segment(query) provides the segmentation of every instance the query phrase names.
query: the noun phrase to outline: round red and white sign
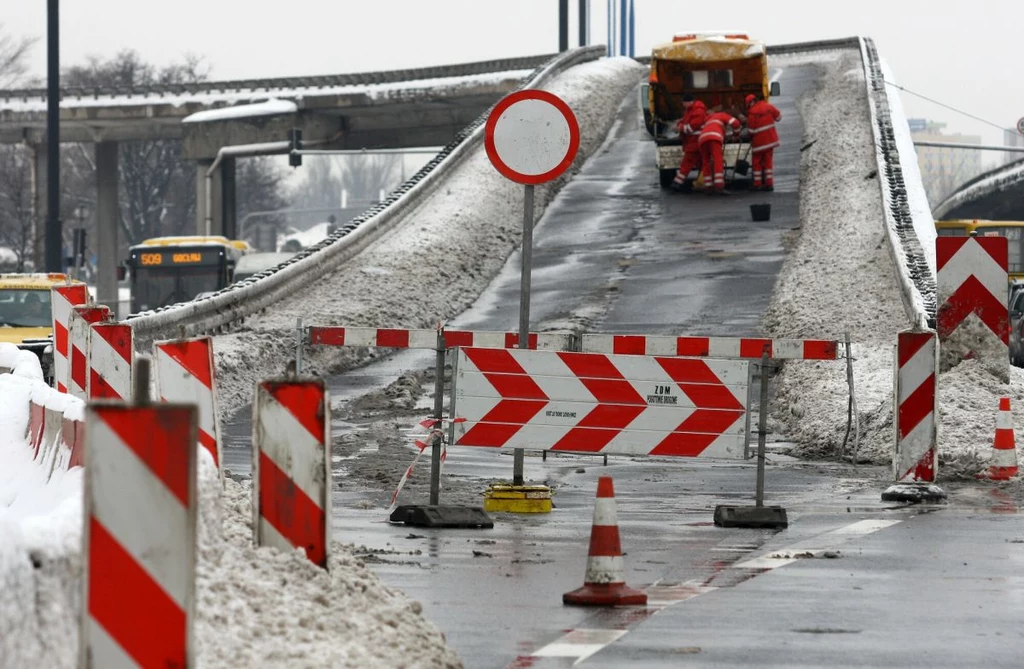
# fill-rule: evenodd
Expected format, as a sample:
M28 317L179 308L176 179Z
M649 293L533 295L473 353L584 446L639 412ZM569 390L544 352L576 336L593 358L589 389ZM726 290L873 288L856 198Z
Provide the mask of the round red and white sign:
M571 165L578 151L580 139L579 128L575 115L566 103L554 94L541 90L524 90L508 95L500 101L488 117L485 130L485 146L489 159L498 171L507 178L518 183L529 185L544 183L558 177Z
M1017 121L1017 130L1020 134L1024 135L1024 117L1023 117Z

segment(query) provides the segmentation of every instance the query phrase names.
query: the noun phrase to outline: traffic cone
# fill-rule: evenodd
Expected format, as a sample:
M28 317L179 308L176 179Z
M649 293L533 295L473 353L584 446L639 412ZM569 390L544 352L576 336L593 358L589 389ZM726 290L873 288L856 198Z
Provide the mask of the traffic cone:
M626 585L624 581L624 565L618 529L612 477L603 476L599 478L584 586L563 595L563 604L589 606L646 605L647 595Z
M1011 479L1018 475L1018 466L1012 417L1010 409L1010 399L1003 396L1000 400L999 412L997 416L996 427L993 445L993 452L990 466L983 476L988 479L1002 481Z

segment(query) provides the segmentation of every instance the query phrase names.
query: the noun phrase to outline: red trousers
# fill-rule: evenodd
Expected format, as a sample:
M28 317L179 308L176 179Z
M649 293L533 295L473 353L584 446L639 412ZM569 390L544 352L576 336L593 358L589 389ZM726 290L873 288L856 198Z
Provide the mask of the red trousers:
M762 151L756 151L752 153L753 183L753 187L768 186L774 186L773 175L773 147Z
M713 188L717 190L724 190L725 185L724 180L723 146L722 142L714 141L706 141L700 144L701 157L704 168L704 184L705 188Z
M690 173L695 169L699 171L701 168L702 162L699 150L690 151L684 150L682 161L674 180L675 184L681 184L686 181Z

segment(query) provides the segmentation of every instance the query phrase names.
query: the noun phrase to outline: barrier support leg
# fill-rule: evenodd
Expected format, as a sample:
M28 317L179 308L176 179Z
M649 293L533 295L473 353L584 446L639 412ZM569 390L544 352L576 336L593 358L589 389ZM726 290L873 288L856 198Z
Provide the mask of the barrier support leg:
M760 375L760 393L756 488L755 497L755 507L741 506L717 505L714 514L714 525L724 527L769 528L784 528L789 526L786 510L779 506L763 506L767 426L769 378L772 368L769 359L767 346L761 358L759 371Z

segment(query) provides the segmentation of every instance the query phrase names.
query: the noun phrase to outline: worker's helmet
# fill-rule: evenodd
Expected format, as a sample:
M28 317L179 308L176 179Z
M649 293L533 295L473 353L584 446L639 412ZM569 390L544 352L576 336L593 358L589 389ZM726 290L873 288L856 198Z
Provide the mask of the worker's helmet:
M753 105L757 98L754 94L748 94L745 98L745 106L748 108Z

